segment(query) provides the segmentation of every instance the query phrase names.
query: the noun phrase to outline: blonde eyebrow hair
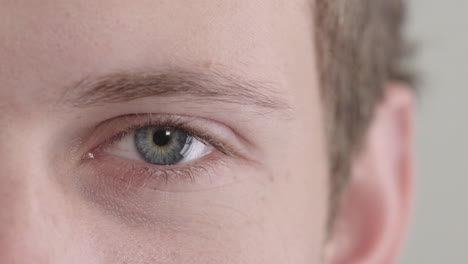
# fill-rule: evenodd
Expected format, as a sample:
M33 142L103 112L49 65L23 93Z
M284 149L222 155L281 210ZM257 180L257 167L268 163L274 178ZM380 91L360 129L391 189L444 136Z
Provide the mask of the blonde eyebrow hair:
M88 107L125 102L145 97L162 96L191 96L190 101L198 100L202 102L213 101L250 106L270 110L289 110L291 106L279 94L272 83L250 80L218 71L174 69L168 69L161 71L123 72L112 73L102 76L84 78L67 90L61 102L74 107Z

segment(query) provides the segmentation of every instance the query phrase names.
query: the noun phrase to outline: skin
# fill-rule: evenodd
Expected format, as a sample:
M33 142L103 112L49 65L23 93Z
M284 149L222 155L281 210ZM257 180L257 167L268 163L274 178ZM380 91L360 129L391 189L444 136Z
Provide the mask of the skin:
M328 234L326 228L328 209L328 164L317 71L310 3L303 1L240 0L164 1L107 1L1 0L0 19L0 167L0 263L391 263L395 260L404 230L411 190L411 96L405 87L389 83L387 97L378 107L376 116L363 148L353 159L353 178L335 232ZM216 138L240 155L227 155L215 147L213 153L197 161L198 170L190 169L192 180L172 176L165 182L158 177L142 176L146 168L156 168L136 158L120 155L115 145L91 159L84 159L97 145L136 122L129 114L149 115L156 121L163 116L179 116L192 118L195 129ZM270 108L252 103L229 102L207 98L203 100L189 93L139 97L126 100L85 105L73 104L83 88L75 85L81 81L115 73L164 72L169 68L211 75L215 73L255 83L267 83L259 91L267 97L280 99L282 106ZM184 169L195 167L193 163L184 165Z

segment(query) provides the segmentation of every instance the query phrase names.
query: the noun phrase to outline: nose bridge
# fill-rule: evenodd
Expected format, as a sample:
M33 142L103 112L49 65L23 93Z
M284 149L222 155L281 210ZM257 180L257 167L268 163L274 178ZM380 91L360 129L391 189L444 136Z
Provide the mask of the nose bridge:
M27 182L26 178L5 178L1 176L0 199L0 263L28 263L43 263L37 261L45 261L46 253L49 246L47 241L53 237L54 233L51 229L51 225L48 223L47 214L44 209L44 200L34 186Z
M41 212L40 202L33 197L25 185L18 186L11 185L9 191L2 187L0 201L2 210L0 212L0 263L26 263L26 261L32 261L28 263L37 263L46 256L42 253L47 251L47 246L46 239L51 238L51 234L47 234L47 228L43 214Z
M4 131L0 135L0 241L0 263L51 263L50 258L53 254L53 248L49 241L54 241L54 216L53 194L48 179L41 168L40 162L32 160L27 151L29 140L19 142L16 136L10 136L8 132Z

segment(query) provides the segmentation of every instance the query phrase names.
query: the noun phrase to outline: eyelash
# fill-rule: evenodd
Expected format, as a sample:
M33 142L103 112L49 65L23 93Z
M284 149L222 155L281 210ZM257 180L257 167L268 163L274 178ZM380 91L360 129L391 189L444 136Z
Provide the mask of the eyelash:
M100 157L101 153L113 145L118 143L131 133L141 128L149 126L169 127L179 129L203 143L212 145L216 150L228 157L236 157L237 155L230 146L222 142L212 135L195 127L190 125L193 120L186 120L182 117L166 116L155 117L155 115L143 115L136 114L118 118L126 123L128 119L137 119L138 121L135 125L131 125L110 137L99 144L85 155L82 160L94 160ZM180 165L176 165L160 166L146 163L138 162L139 165L133 164L130 170L131 174L128 178L134 177L134 175L143 176L143 186L147 185L148 180L156 181L162 178L165 185L172 181L176 183L189 178L191 183L195 182L201 172L207 174L209 169L211 169L213 165L221 163L222 159L212 159L208 161L204 157L202 159L194 162ZM125 181L122 176L120 180ZM140 122L139 119L145 118ZM133 181L131 178L129 181Z

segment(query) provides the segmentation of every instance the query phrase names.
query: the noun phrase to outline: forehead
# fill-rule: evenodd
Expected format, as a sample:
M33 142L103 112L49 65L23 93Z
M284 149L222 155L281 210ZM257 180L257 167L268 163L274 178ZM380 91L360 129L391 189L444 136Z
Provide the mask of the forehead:
M27 100L21 93L34 94L41 97L54 96L54 91L86 76L103 74L113 71L186 65L201 65L208 68L214 65L224 65L231 71L285 84L291 81L288 72L294 72L305 56L309 60L312 47L309 5L304 1L254 0L209 0L189 1L173 0L163 1L146 0L92 1L75 0L65 1L46 0L40 1L24 0L14 1L0 0L0 67L0 78L5 86L16 89L1 89L2 96L11 96L19 100Z

